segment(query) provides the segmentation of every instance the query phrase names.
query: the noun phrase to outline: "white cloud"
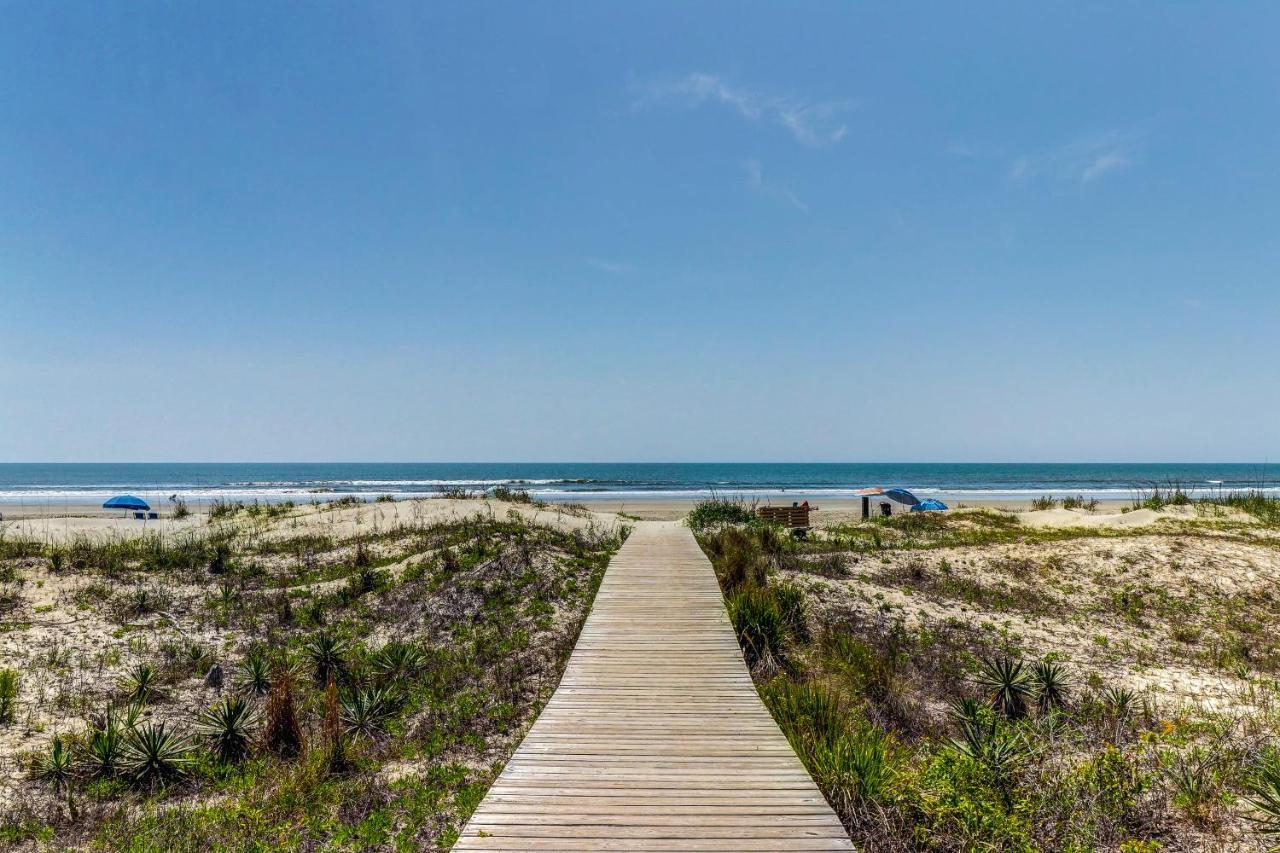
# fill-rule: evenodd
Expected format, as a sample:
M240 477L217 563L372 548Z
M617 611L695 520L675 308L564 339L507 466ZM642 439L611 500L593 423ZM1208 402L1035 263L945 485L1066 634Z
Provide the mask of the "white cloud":
M795 195L791 189L785 186L766 181L761 163L756 160L747 160L741 163L747 177L748 186L754 191L782 202L806 214L810 211L809 207Z
M639 87L640 97L636 102L638 106L660 101L679 101L694 109L708 103L726 106L750 121L768 120L784 127L801 143L812 146L821 146L837 143L846 136L848 128L840 119L841 115L855 109L856 101L846 100L815 102L763 93L730 84L717 75L705 73L694 73L678 79L652 82Z
M1034 154L1026 154L1016 157L1009 166L1008 175L1010 179L1019 182L1041 177L1081 183L1088 183L1132 165L1136 156L1135 152L1139 139L1138 135L1113 130L1081 137L1066 144Z
M1090 165L1085 168L1081 175L1081 180L1085 182L1091 181L1114 169L1122 168L1129 165L1130 161L1128 156L1117 150L1098 155Z

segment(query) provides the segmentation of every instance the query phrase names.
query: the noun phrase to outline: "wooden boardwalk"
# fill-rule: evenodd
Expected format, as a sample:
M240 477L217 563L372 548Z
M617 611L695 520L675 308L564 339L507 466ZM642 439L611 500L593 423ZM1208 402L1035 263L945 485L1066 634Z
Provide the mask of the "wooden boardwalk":
M825 851L854 849L846 833L759 698L744 663L712 569L687 528L675 522L640 522L610 565L558 689L461 834L454 851L542 850L753 851Z

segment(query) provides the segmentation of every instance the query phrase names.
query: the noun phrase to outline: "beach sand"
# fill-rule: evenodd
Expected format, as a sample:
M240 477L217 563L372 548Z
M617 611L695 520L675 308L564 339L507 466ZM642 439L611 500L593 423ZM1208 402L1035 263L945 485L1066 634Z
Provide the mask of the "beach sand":
M203 529L208 526L208 508L192 504L188 518L174 520L167 508L161 510L159 520L136 521L130 513L106 510L97 505L51 503L42 505L0 505L0 530L11 537L34 538L49 541L64 541L79 534L132 536L152 532L171 534ZM1096 511L1055 509L1034 511L1030 500L987 500L941 496L951 509L996 509L1018 513L1025 524L1054 527L1085 526L1141 526L1178 513L1178 509L1122 511L1131 507L1131 500L1100 501ZM503 513L510 507L520 507L523 514L537 511L528 505L486 500L454 500L441 497L389 502L372 502L343 507L326 513L326 518L360 518L370 522L393 523L399 518L453 517L474 511L479 504ZM627 499L590 498L579 505L601 521L615 521L614 515L641 520L676 520L684 517L703 498ZM814 523L822 527L861 519L861 498L827 498L809 501L815 506ZM566 513L555 508L562 504L552 501L541 513L564 518ZM762 500L757 505L788 505L792 499L789 495L784 499ZM297 507L303 516L316 512L310 503Z
M386 529L400 524L450 521L477 514L503 515L514 511L527 520L568 529L590 525L613 526L620 519L604 507L593 506L583 509L554 504L541 506L484 499L461 500L434 498L428 499L332 505L328 503L305 504L294 507L284 520L251 516L242 510L232 518L236 525L257 525L265 536L288 536L308 532L320 532L339 537L355 535L363 530ZM158 533L166 536L208 532L211 524L207 506L193 505L187 518L173 519L166 509L158 520L137 520L129 515L92 505L49 504L45 506L3 507L0 534L15 539L33 539L45 542L66 542L82 536L98 539L139 536Z

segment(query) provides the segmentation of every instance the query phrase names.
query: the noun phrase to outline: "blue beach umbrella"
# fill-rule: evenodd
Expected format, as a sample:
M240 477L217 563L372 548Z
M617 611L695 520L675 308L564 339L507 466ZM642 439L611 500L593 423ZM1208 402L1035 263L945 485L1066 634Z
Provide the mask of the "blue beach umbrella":
M948 508L942 501L932 498L928 498L912 506L910 511L946 511Z
M150 510L149 504L140 498L130 495L121 495L110 499L103 504L103 508L112 509L135 510Z

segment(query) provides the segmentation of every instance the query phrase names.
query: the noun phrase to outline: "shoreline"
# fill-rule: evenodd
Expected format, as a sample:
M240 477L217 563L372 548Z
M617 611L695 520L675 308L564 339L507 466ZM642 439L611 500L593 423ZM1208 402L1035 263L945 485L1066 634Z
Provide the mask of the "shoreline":
M100 521L113 521L116 525L129 527L158 526L186 528L206 524L208 503L189 501L190 515L181 521L173 519L169 504L154 503L153 507L160 515L159 519L141 521L133 519L131 513L105 509L94 503L61 503L50 501L41 503L0 503L0 524L26 520L82 519ZM550 506L579 504L596 513L612 513L645 520L673 520L681 518L706 498L705 496L636 498L605 497L599 496L584 500L575 495L554 498L534 497ZM850 517L861 510L861 497L825 497L795 493L774 493L767 498L744 499L746 504L784 506L807 499L820 518L837 516ZM1009 499L943 494L937 495L952 510L968 508L995 509L1021 513L1034 510L1033 499ZM1098 514L1115 513L1133 504L1132 498L1098 500ZM427 502L449 499L446 495L398 498L394 503ZM380 504L370 495L361 502L371 508ZM313 502L323 504L350 496L338 495L328 499ZM313 501L295 501L299 509L309 507Z

